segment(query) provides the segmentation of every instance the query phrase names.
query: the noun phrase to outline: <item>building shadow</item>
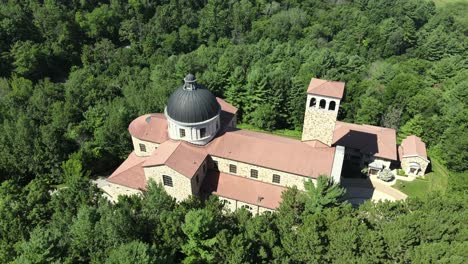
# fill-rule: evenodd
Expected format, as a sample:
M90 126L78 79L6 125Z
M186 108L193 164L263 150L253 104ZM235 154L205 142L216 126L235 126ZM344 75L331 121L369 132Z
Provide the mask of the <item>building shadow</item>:
M358 206L362 204L368 200L372 199L373 195L374 195L375 189L370 179L368 178L342 178L340 183L343 188L345 188L346 192L344 196L344 200L348 201L354 206Z
M338 145L355 150L357 150L362 154L373 155L379 152L378 142L378 138L376 134L353 130L349 130L347 133L334 143L334 145Z

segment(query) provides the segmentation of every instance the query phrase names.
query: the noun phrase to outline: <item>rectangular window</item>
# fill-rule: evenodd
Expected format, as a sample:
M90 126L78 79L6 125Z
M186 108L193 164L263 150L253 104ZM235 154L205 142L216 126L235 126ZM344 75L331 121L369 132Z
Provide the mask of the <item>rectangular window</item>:
M229 172L231 173L235 173L233 174L237 173L237 169L236 165L230 164L229 167Z
M195 178L196 179L196 183L198 186L199 182L199 175L197 174Z
M182 138L186 136L185 131L185 129L181 129L183 128L179 129L179 133L181 138Z
M279 185L280 181L280 175L274 174L273 173L272 182L274 183L278 183Z
M206 135L206 128L201 128L200 131L200 138L204 138Z
M218 161L215 161L214 159L213 164L213 169L217 171L219 170L218 167Z
M145 152L146 152L146 148L145 144L140 143L139 145L140 149L140 151Z
M251 178L258 178L258 170L252 169L251 168L250 174Z
M207 165L203 164L203 172L206 172L206 166Z
M162 176L163 180L163 185L171 187L173 187L173 184L172 177L165 175Z

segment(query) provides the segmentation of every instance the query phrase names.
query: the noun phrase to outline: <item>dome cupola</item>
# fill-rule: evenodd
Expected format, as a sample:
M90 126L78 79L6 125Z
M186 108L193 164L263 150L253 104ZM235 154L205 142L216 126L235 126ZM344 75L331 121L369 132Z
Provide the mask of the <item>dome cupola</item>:
M198 84L195 75L189 73L184 79L184 84L173 92L169 99L165 110L165 114L168 121L169 136L173 139L180 140L184 140L196 144L203 145L207 143L212 139L219 129L219 116L221 111L221 107L216 98L211 92L202 85Z
M219 114L221 107L213 94L203 86L197 83L194 74L188 74L184 79L184 85L173 92L168 101L167 108L167 115L173 119L173 120L185 123L196 123L208 120Z

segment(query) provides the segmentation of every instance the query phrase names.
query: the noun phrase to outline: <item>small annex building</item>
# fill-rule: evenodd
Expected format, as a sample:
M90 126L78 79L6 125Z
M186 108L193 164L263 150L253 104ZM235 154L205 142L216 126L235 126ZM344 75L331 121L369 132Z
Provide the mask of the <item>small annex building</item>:
M407 175L423 176L425 173L430 161L428 160L425 143L418 137L414 135L410 135L404 139L399 147L399 155L401 162L401 167Z
M192 195L213 194L225 202L226 208L234 210L243 206L255 214L277 209L281 201L281 193L288 187L296 186L303 190L305 181L315 182L320 175L327 175L340 183L344 160L352 161L369 166L370 172L377 173L382 169L399 163L396 142L396 131L392 129L367 125L353 124L337 121L338 110L344 94L345 83L313 78L308 87L302 140L296 140L259 132L237 129L237 108L220 98L215 97L208 89L198 83L194 75L190 74L184 78L184 84L173 92L163 113L146 114L137 118L130 123L129 128L134 150L122 164L106 179L107 185L102 189L115 201L117 196L135 194L145 190L148 181L153 180L163 186L167 192L177 200L181 201ZM427 158L424 144L410 136L399 148L402 164L409 172L424 174Z

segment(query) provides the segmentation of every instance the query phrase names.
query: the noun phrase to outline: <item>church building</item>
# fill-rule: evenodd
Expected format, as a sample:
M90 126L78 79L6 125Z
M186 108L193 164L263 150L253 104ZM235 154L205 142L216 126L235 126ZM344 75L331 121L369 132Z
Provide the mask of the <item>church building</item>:
M418 137L410 136L398 147L396 143L396 130L374 126L353 124L337 121L338 110L344 95L345 83L313 78L308 86L302 140L296 140L259 132L244 130L236 128L236 118L237 108L217 97L197 81L194 75L188 74L184 79L184 84L171 94L164 112L143 115L132 121L129 126L134 149L123 163L106 179L107 184L102 188L112 200L116 200L118 195L127 195L139 193L145 190L148 181L153 180L163 186L168 193L180 202L191 195L212 194L218 196L228 209L233 210L243 207L255 214L277 209L281 200L281 193L288 187L296 186L300 189L304 189L304 181L311 181L315 183L318 176L325 175L340 183L344 160L369 166L369 173L377 173L384 168L401 165L406 172L423 176L428 163L424 144Z

